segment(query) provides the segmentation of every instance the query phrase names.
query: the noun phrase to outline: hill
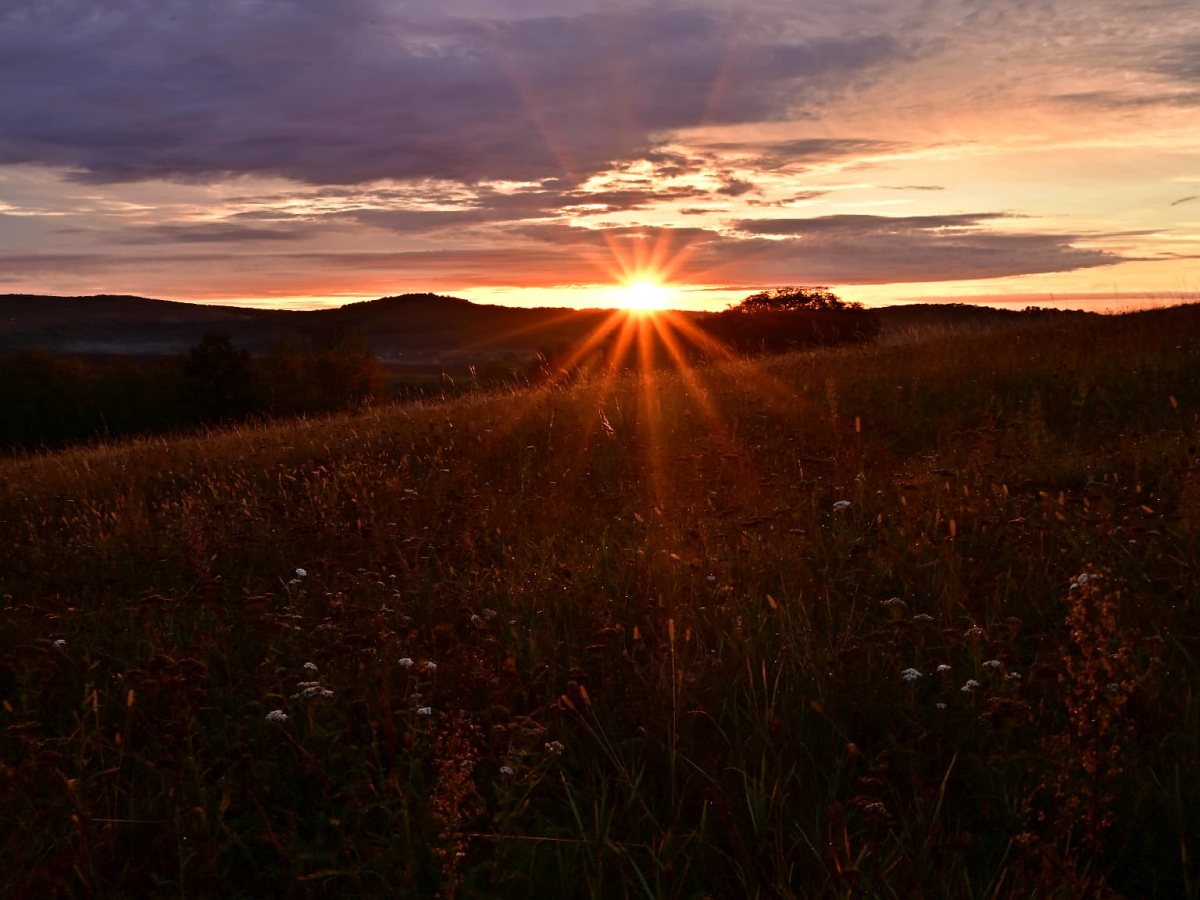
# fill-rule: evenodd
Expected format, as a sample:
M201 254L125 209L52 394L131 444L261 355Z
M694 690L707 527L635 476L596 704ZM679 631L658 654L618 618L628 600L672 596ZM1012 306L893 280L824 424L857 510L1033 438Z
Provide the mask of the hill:
M258 353L279 342L312 340L348 328L364 334L372 350L385 360L418 364L458 360L465 352L475 362L506 353L533 354L542 344L576 340L596 326L604 312L555 309L525 309L475 304L462 299L428 294L413 294L351 304L337 308L305 311L248 309L119 296L63 297L0 294L0 351L39 346L57 353L147 356L178 353L195 344L206 331L228 333L237 345Z
M151 356L182 352L195 344L205 332L227 332L237 345L259 354L276 343L310 341L348 329L363 334L373 352L390 365L464 367L504 356L529 357L546 347L577 344L597 329L611 311L544 308L529 309L477 304L462 299L431 294L413 294L381 298L328 309L302 311L254 309L186 303L125 296L62 297L0 294L0 352L38 346L59 354ZM1042 317L1087 316L1083 313L1022 312L959 304L923 304L876 309L885 340L911 340L934 333L950 334L1028 325ZM704 322L709 313L678 314L689 322Z
M0 805L13 827L0 832L11 895L444 896L1187 896L1200 881L1193 844L1200 827L1197 720L1200 590L1200 306L1128 315L1045 321L1025 329L900 345L829 349L680 370L598 374L579 383L336 417L0 460Z

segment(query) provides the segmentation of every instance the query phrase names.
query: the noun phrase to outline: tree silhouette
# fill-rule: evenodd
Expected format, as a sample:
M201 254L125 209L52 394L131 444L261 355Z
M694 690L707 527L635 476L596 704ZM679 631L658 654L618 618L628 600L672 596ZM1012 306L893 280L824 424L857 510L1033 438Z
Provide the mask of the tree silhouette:
M250 411L252 404L252 374L249 351L235 348L227 334L208 333L203 336L201 342L189 350L184 365L184 395L188 405L188 418L196 420L229 420L238 418Z
M756 293L747 297L741 303L728 307L732 311L748 313L765 312L810 311L837 311L849 309L862 309L862 303L843 301L825 286L785 286Z

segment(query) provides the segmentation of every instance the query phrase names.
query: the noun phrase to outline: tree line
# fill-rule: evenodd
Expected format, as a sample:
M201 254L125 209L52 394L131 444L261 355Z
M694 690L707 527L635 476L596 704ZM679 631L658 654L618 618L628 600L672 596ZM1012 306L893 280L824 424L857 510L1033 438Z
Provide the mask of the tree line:
M382 365L357 334L342 331L314 345L279 344L258 358L235 346L226 334L207 334L187 352L145 364L121 358L98 364L36 348L0 359L0 449L52 448L89 440L168 431L268 417L331 412L360 406L386 397L386 376Z

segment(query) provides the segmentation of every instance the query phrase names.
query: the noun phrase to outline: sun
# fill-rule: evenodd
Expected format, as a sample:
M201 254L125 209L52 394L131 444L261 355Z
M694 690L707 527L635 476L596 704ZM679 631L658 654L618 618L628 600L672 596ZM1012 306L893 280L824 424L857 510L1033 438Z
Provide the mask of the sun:
M647 280L636 280L628 283L619 288L616 293L617 306L628 310L645 312L663 309L668 305L673 294L671 290L661 284Z

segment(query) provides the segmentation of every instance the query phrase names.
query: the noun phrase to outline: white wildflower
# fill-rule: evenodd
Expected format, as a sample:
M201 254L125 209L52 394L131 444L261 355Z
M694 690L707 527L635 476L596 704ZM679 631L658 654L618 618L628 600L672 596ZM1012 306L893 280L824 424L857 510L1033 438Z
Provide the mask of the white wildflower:
M980 687L980 683L973 679L968 679L967 681L960 690L963 692L968 693L973 692L976 688Z
M299 692L291 696L291 699L328 699L334 696L333 692L325 688L317 681L311 681L298 683Z
M473 626L479 627L483 625L483 621L479 615L473 614L470 617L470 621Z
M863 811L869 813L876 813L882 815L887 815L887 810L885 806L882 802L877 801L869 803L863 807Z
M1020 681L1022 678L1021 674L1017 672L1011 672L1006 675L1006 680L1015 681Z
M287 722L289 718L282 710L277 709L268 713L265 717L267 721L281 723Z
M481 614L483 619L489 620L497 616L497 611L493 609L487 608L481 609Z
M295 575L299 578L303 578L307 576L307 571L303 568L296 567L295 571Z
M293 578L288 581L288 585L295 585L300 583L300 579L298 578Z
M913 621L921 623L931 623L935 620L931 615L923 613L913 615Z
M499 770L500 774L507 776L511 776L514 774L514 770L509 766L505 765L501 766Z
M1110 683L1106 686L1109 693L1116 693L1120 691L1120 685L1116 683Z
M706 581L710 584L715 584L717 580L717 576L709 574L711 575L706 576Z
M66 639L58 639L53 642L53 648L60 648L66 646Z
M983 668L996 669L1001 666L1001 662L997 659L991 659L986 661L982 663Z
M305 662L303 666L304 669L310 671L314 672L314 673L318 671L318 667L312 662Z
M943 702L935 702L935 707L940 710L944 710L947 708L947 704Z
M832 508L836 512L845 510L851 507L851 502L847 500L839 500L834 503Z
M404 668L411 668L414 664L413 659L406 657L398 660L398 664Z
M430 716L432 713L432 708L429 706L425 706L417 708L416 713L420 716Z
M939 664L936 671L939 673L943 673L951 671L951 666L947 664Z
M905 602L899 597L893 597L881 602L884 607L893 607L904 606Z
M974 638L983 636L983 630L978 626L973 626L964 633L964 636L968 638Z
M424 669L428 671L436 671L437 667L436 663L431 661L427 661L424 665Z
M904 670L901 674L903 679L907 682L913 682L923 677L922 673L916 669L911 667Z
M565 750L564 744L556 740L546 743L545 746L546 751L554 755L561 755Z

